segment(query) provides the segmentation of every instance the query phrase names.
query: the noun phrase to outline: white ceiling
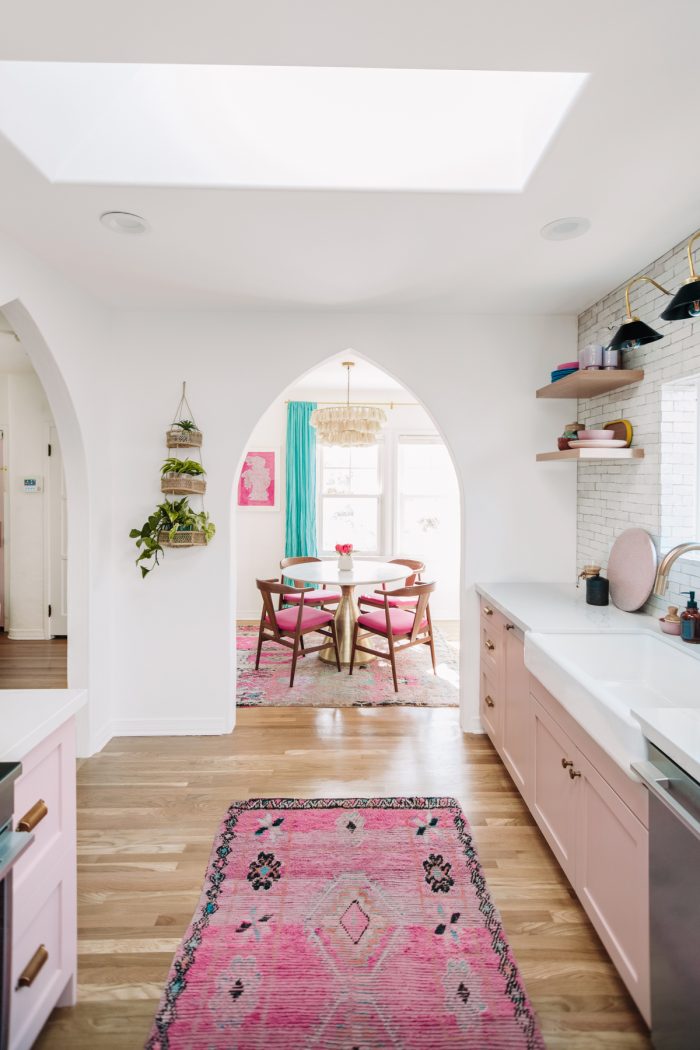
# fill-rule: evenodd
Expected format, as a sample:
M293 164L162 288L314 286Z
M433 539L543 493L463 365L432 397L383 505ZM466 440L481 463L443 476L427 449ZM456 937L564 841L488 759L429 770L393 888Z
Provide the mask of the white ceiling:
M50 184L7 140L0 141L0 227L107 302L131 306L356 309L503 312L577 312L700 226L700 140L695 132L700 4L695 0L565 3L560 0L493 0L488 4L457 0L306 0L210 1L205 7L180 0L123 0L96 4L91 0L27 0L21 5L3 5L0 60L348 66L354 67L590 72L589 79L523 192L507 194L205 189ZM129 210L146 216L152 231L143 237L115 236L97 222L101 211ZM538 236L541 225L568 214L589 217L591 232L575 241L551 243Z

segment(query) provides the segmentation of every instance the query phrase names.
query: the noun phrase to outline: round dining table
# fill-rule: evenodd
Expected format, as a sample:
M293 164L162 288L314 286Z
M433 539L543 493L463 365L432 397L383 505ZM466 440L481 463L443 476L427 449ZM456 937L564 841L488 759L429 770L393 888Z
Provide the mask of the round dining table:
M342 596L335 613L341 664L350 664L354 626L360 611L355 596L355 588L359 586L377 588L382 584L394 582L398 585L406 579L409 571L405 566L377 560L354 560L352 569L340 570L336 559L326 559L316 562L301 563L288 567L285 573L289 579L292 572L294 580L308 584L340 587ZM320 651L319 658L330 663L336 663L333 648ZM367 663L377 658L372 655L357 651L355 659L356 664Z

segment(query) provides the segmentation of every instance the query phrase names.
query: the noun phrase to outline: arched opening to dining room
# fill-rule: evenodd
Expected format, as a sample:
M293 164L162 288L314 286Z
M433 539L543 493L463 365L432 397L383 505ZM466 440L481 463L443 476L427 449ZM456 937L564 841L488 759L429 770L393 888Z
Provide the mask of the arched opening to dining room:
M369 707L389 705L459 707L460 529L460 490L451 455L428 411L399 381L354 351L345 349L299 378L270 405L252 432L238 470L234 494L237 595L237 705L243 707ZM256 580L274 580L277 584L263 594ZM261 616L266 600L268 612L261 630Z

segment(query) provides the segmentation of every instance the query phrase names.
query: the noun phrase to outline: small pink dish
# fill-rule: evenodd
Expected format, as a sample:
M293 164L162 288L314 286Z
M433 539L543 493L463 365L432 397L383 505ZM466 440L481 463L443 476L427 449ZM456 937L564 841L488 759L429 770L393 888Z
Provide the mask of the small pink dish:
M668 621L662 616L659 621L662 632L671 635L681 636L681 623L678 621Z
M610 431L602 429L590 430L587 429L579 431L578 436L579 440L607 440L614 438L614 434Z

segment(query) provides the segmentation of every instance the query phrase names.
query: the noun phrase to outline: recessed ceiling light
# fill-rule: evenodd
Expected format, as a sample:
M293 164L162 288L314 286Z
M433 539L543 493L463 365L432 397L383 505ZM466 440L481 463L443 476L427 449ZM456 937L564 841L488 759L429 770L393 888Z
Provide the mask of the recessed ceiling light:
M553 221L543 226L540 232L543 238L554 241L559 241L576 238L583 235L590 229L591 224L590 220L584 217L565 217Z
M100 222L107 228L114 232L130 235L141 234L148 232L150 228L149 223L142 217L133 213L118 211L110 211L100 214Z

